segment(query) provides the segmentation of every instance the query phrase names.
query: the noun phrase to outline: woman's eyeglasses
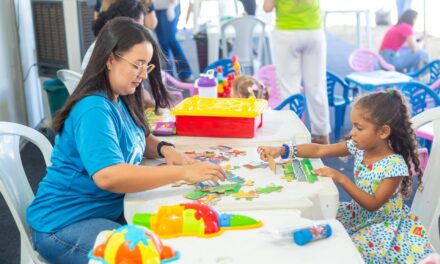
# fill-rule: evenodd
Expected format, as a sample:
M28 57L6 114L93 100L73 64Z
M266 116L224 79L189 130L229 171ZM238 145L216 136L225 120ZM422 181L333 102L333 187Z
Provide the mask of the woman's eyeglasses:
M122 56L116 53L115 54L115 55L132 65L136 70L136 75L140 75L142 72L146 71L147 75L155 69L155 65L153 64L143 63L145 64L138 64L131 62Z

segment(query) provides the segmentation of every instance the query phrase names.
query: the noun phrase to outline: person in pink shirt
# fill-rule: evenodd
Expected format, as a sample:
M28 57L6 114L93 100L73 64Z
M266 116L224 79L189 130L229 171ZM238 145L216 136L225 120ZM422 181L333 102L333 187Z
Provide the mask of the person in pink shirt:
M392 26L386 33L382 41L380 49L380 53L387 62L395 66L397 71L404 72L414 72L424 65L429 62L429 57L427 53L424 49L424 38L415 39L413 27L417 17L417 12L411 9L407 9L400 17L396 25Z

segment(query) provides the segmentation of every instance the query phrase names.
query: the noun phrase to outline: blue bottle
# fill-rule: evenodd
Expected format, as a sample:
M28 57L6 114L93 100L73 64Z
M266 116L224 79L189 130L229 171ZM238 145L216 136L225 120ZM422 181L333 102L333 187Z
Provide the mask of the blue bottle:
M320 225L299 229L294 231L293 234L293 239L295 243L302 246L312 241L318 240L330 237L332 233L332 230L330 225L328 224L324 224L326 225Z

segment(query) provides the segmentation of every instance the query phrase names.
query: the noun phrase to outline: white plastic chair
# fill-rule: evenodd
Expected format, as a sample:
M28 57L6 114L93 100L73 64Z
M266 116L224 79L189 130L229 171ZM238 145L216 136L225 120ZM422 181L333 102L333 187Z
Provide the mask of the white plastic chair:
M439 193L440 179L439 175L440 167L440 163L438 162L440 159L440 107L436 107L425 111L412 118L412 127L416 130L424 125L432 122L434 134L431 151L428 162L423 175L423 191L417 191L412 204L412 210L420 219L422 223L427 229L428 236L435 249L438 251L440 250L440 243L438 221L440 214L440 191Z
M62 69L57 71L57 75L58 79L60 79L66 87L69 93L70 96L76 88L82 76L81 74L71 70L66 69Z
M35 144L41 150L47 167L50 165L50 158L52 150L52 145L42 134L33 129L23 125L6 122L0 122L0 192L3 196L11 212L20 233L21 245L21 263L45 263L42 257L33 249L31 241L30 230L26 221L26 209L34 198L34 195L27 178L24 170L20 155L20 137Z
M245 16L232 19L222 24L221 28L222 54L222 58L226 58L231 57L227 50L227 39L233 39L233 48L231 55L237 56L241 65L242 69L252 68L252 75L262 64L263 56L266 35L265 32L265 22L253 16ZM258 35L258 48L257 50L258 54L257 61L259 64L254 69L254 59L253 48L254 44L253 39L255 35L254 32L259 27L261 28ZM235 30L235 36L233 37L227 32L231 26Z

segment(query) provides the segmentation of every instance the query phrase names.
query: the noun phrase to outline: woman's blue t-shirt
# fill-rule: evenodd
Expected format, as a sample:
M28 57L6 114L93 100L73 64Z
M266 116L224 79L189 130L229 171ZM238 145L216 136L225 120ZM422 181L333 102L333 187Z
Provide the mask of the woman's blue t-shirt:
M35 198L27 210L27 222L36 231L47 233L55 232L73 223L92 218L103 218L115 220L120 216L123 210L123 194L113 193L99 188L93 180L92 176L100 170L109 166L126 163L133 164L140 164L145 150L145 138L143 130L135 124L123 101L119 98L117 103L109 100L104 96L92 95L78 101L65 121L63 131L56 137L51 159L52 165L47 168L47 174L40 184Z

